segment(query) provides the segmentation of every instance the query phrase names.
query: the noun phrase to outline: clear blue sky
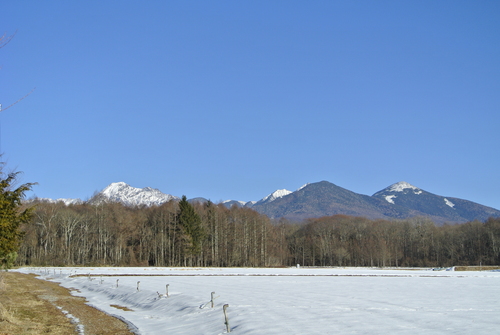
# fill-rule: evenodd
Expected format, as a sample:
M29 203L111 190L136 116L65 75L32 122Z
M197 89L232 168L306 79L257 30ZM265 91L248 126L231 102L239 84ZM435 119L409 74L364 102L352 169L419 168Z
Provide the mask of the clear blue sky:
M295 190L306 183L325 180L358 193L370 195L394 183L403 180L434 194L462 198L500 209L500 1L20 1L4 0L1 6L0 32L17 33L14 39L0 51L0 102L5 106L37 87L29 97L0 114L2 151L10 169L24 171L22 182L38 182L32 195L54 198L88 198L112 182L123 181L135 187L153 187L177 196L206 197L216 202L227 199L258 200L277 189Z

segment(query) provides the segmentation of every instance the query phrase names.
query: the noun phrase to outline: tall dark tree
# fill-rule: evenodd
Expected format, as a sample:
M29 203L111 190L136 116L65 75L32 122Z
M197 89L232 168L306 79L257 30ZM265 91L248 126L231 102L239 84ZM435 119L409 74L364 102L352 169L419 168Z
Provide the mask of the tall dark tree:
M187 200L186 196L184 195L179 203L178 222L183 228L188 240L187 250L190 256L195 256L200 254L201 250L202 242L205 236L205 234L200 216L196 213L194 208Z
M25 193L31 189L33 183L22 184L16 188L14 185L19 172L15 173L11 173L6 176L0 172L0 263L3 268L10 268L17 257L17 253L23 233L19 229L21 224L29 223L32 215L32 208L26 207L22 203Z

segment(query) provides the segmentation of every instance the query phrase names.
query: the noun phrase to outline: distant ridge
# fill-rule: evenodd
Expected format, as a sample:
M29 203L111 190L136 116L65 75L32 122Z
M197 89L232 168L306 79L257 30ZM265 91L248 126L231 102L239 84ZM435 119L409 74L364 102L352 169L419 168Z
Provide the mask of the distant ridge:
M69 205L73 205L80 204L84 203L84 201L80 199L66 198L51 199L49 198L35 198L34 201L41 202L53 203L57 203L61 202L68 206Z
M403 181L393 184L370 196L356 193L338 186L327 181L308 183L293 192L285 189L277 190L258 201L245 201L228 200L221 203L226 206L249 207L273 219L284 218L294 221L300 221L305 219L340 214L365 217L371 219L404 219L417 216L427 217L437 223L461 223L475 220L484 221L491 217L500 217L500 211L496 209L465 200L453 197L445 197L433 194ZM158 205L173 200L179 200L179 197L164 193L151 187L135 188L123 182L117 182L109 185L88 201L92 203L107 202L119 202L129 206L147 206ZM199 197L188 200L192 203L204 203L209 201L205 198ZM59 199L67 204L76 203L82 203L80 199ZM56 202L50 199L38 199L42 201Z

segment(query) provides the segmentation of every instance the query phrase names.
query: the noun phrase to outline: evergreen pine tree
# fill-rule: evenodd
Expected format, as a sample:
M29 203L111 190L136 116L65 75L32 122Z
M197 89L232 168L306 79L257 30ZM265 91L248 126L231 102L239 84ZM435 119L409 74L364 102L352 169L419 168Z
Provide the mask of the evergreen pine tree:
M179 203L179 208L178 221L183 228L189 240L188 251L191 255L198 255L201 251L201 246L203 239L205 235L200 216L195 212L194 208L187 200L185 194Z
M16 188L13 185L19 172L8 174L5 178L0 170L0 265L4 268L10 268L13 264L17 256L17 251L23 234L19 229L21 224L28 223L32 215L32 208L24 208L22 201L26 192L30 190L33 184L31 183L24 184Z

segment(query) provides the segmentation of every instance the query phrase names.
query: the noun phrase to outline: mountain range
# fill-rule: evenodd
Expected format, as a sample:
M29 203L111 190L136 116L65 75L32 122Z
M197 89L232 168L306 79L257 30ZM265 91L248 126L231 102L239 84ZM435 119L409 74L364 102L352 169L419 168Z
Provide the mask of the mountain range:
M437 223L461 223L475 220L484 221L491 217L500 217L500 211L496 209L458 198L435 195L405 182L398 182L370 196L356 193L338 186L327 181L322 181L305 185L293 192L282 188L257 201L246 202L234 200L228 200L222 203L227 206L249 207L273 219L284 218L294 221L300 221L305 219L340 214L355 216L360 216L372 219L403 219L418 216L427 217ZM144 205L148 206L161 204L171 200L179 200L179 197L163 193L157 189L148 187L140 189L130 186L123 182L111 184L91 198L89 202L93 203L104 201L121 202L128 206ZM192 198L189 202L207 202L206 198ZM74 199L57 199L66 203L72 203L79 202Z
M445 197L433 194L405 182L398 182L370 196L353 192L326 181L308 184L300 189L266 204L257 203L251 208L272 218L278 218L282 217L292 220L302 220L308 218L339 214L366 217L372 219L403 219L418 216L427 217L438 224L447 223L461 223L475 220L484 221L491 217L500 217L500 211L496 209L465 200L452 197Z

